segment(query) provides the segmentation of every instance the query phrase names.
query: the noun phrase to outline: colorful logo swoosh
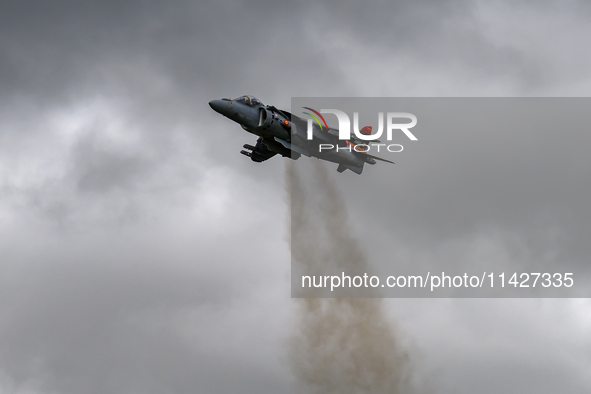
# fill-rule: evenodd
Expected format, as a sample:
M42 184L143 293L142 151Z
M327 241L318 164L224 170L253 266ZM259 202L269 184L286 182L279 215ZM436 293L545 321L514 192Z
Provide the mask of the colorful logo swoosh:
M315 115L312 114L307 112L302 112L305 114L310 116L317 122L321 129L322 130L323 130L323 126L318 118L319 117L322 121L327 130L328 130L328 127L326 122L323 116L317 111L311 108L307 107L301 107L303 108L313 112Z

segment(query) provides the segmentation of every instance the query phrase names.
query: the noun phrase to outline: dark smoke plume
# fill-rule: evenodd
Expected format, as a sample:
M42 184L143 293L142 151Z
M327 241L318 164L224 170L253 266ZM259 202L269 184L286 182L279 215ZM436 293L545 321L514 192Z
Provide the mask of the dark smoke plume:
M304 393L323 394L388 394L413 393L410 382L411 375L409 357L389 323L380 298L309 298L299 300L296 331L291 343L290 355L299 390ZM364 254L350 230L346 205L335 183L322 162L313 160L312 185L307 185L305 177L295 164L289 162L287 170L287 187L291 213L290 220L292 262L303 265L307 273L321 273L324 266L330 265L344 271L367 272L368 264Z

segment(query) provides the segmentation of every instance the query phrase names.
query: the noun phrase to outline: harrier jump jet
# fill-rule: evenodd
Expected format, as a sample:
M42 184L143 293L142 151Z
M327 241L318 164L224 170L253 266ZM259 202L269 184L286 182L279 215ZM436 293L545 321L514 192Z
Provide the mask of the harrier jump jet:
M365 142L352 136L351 140L339 140L339 133L337 129L312 125L314 128L312 141L306 138L307 127L307 121L271 105L265 105L255 97L246 95L235 99L229 99L213 100L208 103L212 109L239 124L245 130L259 137L255 145L244 144L240 153L251 158L255 162L262 162L278 154L296 160L302 155L318 158L338 164L337 172L342 172L348 169L361 175L365 163L373 165L378 160L393 163L393 162L368 154ZM359 130L362 134L371 135L371 127L367 126ZM332 146L334 149L323 149L323 146Z

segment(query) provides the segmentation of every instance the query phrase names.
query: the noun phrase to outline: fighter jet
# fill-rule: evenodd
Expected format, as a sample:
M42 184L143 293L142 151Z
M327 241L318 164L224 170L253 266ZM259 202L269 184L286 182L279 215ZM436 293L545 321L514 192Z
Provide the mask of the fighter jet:
M271 105L265 105L259 100L253 96L246 95L235 99L224 98L220 100L213 100L208 103L212 109L239 124L245 130L259 137L255 145L244 144L240 153L250 158L255 162L263 162L278 154L296 160L302 155L332 162L339 164L337 169L340 173L348 169L361 175L365 163L372 165L378 160L394 163L388 160L367 153L368 148L365 141L360 140L353 136L351 140L343 141L338 138L339 134L338 130L313 124L313 136L312 140L307 140L307 121ZM371 135L371 126L366 126L359 131L363 134ZM325 148L332 145L332 149Z

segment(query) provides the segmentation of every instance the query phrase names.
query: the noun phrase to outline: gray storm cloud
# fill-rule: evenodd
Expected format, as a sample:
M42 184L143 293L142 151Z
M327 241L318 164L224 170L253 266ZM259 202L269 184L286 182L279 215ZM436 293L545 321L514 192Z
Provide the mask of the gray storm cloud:
M288 393L292 373L285 358L285 341L293 326L289 293L289 253L284 241L283 163L277 157L260 166L246 161L238 152L244 143L254 143L254 137L214 114L206 103L211 99L253 94L266 103L287 109L291 96L523 96L540 95L589 96L589 2L381 2L360 5L353 1L272 3L265 1L212 2L102 1L79 2L57 0L46 2L3 2L0 23L0 389L9 394L137 392L148 393ZM379 327L378 337L389 343L389 327L379 326L391 314L424 351L423 376L437 380L440 393L580 393L589 391L589 306L586 300L445 301L385 300L365 311ZM407 182L395 196L406 208L398 223L439 243L450 214L432 215L422 208L438 206L431 184L414 184L397 163L395 179ZM578 228L574 251L588 261L583 240L588 228L581 212L563 219ZM465 187L460 165L452 186L439 182L447 202ZM586 182L580 193L564 192L584 208ZM479 172L483 183L495 167L480 163L491 171ZM342 304L343 318L357 306ZM387 218L372 225L389 228ZM586 175L584 166L570 174ZM507 183L518 182L508 170ZM365 178L356 178L360 193ZM422 241L410 249L422 251ZM297 376L310 372L307 365ZM533 170L541 180L545 173Z

